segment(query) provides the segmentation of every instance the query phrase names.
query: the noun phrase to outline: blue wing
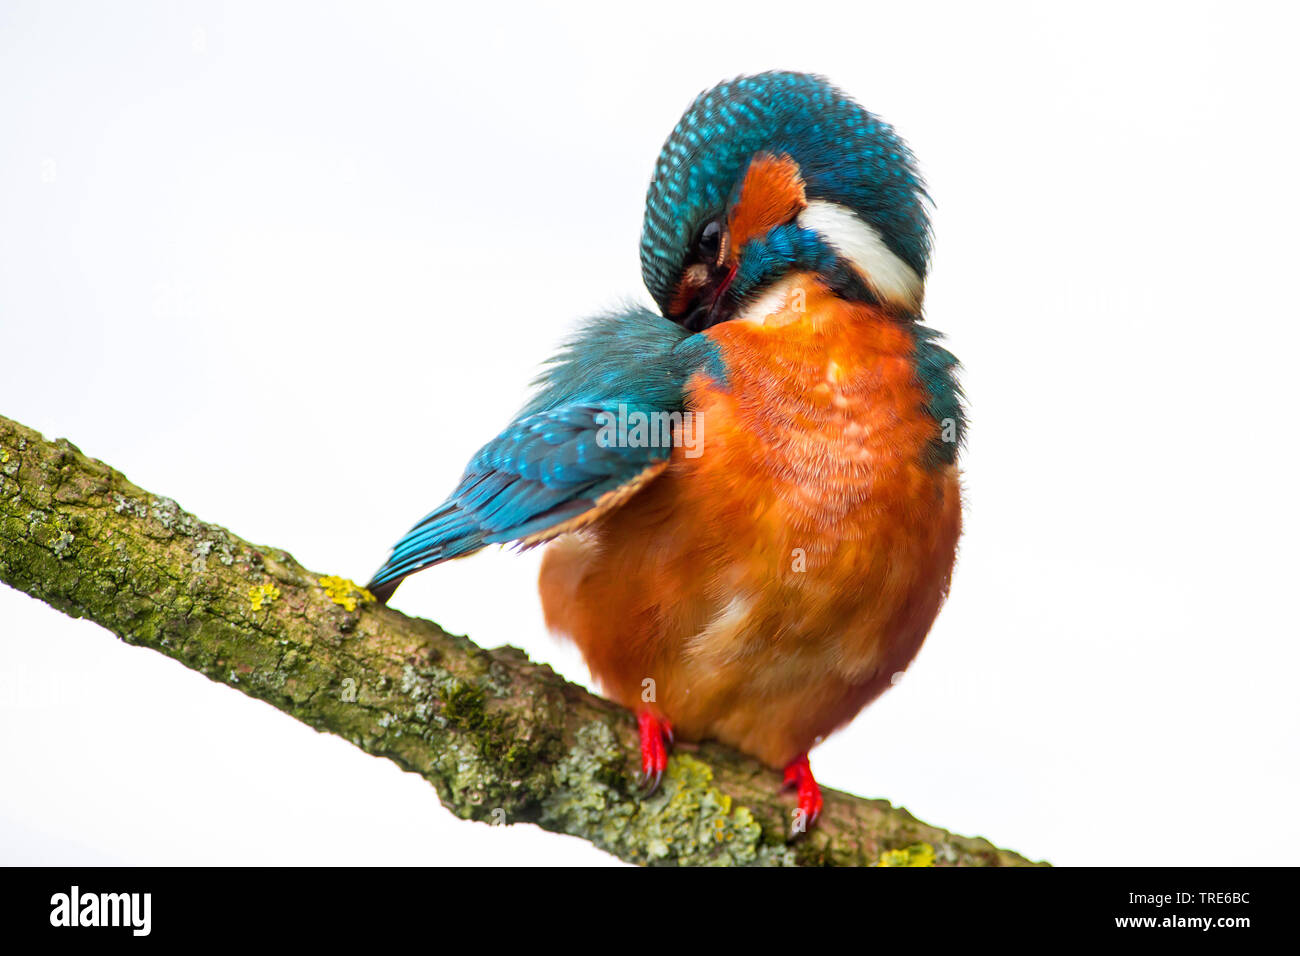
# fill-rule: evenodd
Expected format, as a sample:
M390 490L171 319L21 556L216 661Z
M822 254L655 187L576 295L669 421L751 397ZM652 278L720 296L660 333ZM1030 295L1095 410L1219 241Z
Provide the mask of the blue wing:
M566 529L604 502L622 501L619 492L632 493L665 466L672 449L663 443L637 447L616 439L619 416L683 410L685 382L698 369L720 376L720 362L712 342L639 307L593 319L550 363L536 384L537 392L518 418L474 456L454 492L396 543L392 554L367 587L385 603L403 578L426 567L479 550L487 544L521 540L534 544Z

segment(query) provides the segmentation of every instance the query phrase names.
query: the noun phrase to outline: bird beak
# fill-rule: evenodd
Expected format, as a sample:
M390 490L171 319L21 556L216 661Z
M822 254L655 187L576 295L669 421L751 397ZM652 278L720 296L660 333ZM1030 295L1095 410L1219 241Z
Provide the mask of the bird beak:
M716 285L711 294L707 296L681 320L681 324L691 332L701 332L727 319L722 310L724 297L735 279L739 265L738 261L732 263L721 282Z

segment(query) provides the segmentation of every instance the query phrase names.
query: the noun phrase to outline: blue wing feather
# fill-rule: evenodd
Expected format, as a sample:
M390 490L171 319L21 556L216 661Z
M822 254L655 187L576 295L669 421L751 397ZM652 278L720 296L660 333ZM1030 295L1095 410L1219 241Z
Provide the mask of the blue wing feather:
M698 370L721 378L722 366L713 343L639 307L594 318L560 351L537 380L535 395L511 424L472 458L461 480L447 500L424 517L394 546L391 556L367 587L385 602L404 577L426 567L479 550L486 545L533 537L554 529L590 510L601 496L639 478L648 468L670 457L669 447L631 447L603 440L601 415L623 411L668 412L684 410L685 382Z

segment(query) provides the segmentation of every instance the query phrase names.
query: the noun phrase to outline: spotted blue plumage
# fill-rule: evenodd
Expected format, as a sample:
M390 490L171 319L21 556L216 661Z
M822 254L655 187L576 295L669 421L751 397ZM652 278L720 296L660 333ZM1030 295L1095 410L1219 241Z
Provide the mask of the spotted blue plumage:
M965 439L966 421L963 390L957 377L960 364L954 355L938 343L943 337L941 333L922 325L911 325L914 347L912 358L917 377L927 396L926 410L939 426L938 436L930 442L929 455L930 464L953 464Z
M648 193L640 250L644 282L661 309L667 313L687 255L703 222L720 212L746 164L757 151L789 155L798 163L808 197L844 204L877 229L890 249L924 279L930 248L930 229L923 183L910 150L888 124L859 106L820 77L791 72L770 72L729 81L700 94L667 139L657 161Z
M724 373L714 343L640 307L633 307L591 319L560 351L534 383L537 392L512 423L474 456L459 483L448 499L414 526L395 546L390 557L367 587L383 601L404 577L425 567L479 550L486 545L542 535L591 509L600 496L638 478L647 468L671 455L670 447L636 447L601 441L601 413L668 412L684 410L686 381L698 370L720 379Z
M766 235L751 240L747 245L736 275L727 292L728 303L738 303L773 279L789 271L804 270L827 274L835 273L841 264L838 256L816 232L789 223L772 228Z

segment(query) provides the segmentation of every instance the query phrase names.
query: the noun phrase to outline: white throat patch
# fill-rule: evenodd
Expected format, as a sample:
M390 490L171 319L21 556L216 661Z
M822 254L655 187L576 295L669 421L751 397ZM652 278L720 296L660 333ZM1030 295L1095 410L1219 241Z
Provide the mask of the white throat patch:
M816 232L849 263L881 300L903 306L911 311L919 310L924 290L923 282L914 270L889 249L878 231L849 208L834 202L813 199L799 215L797 221L801 227Z

